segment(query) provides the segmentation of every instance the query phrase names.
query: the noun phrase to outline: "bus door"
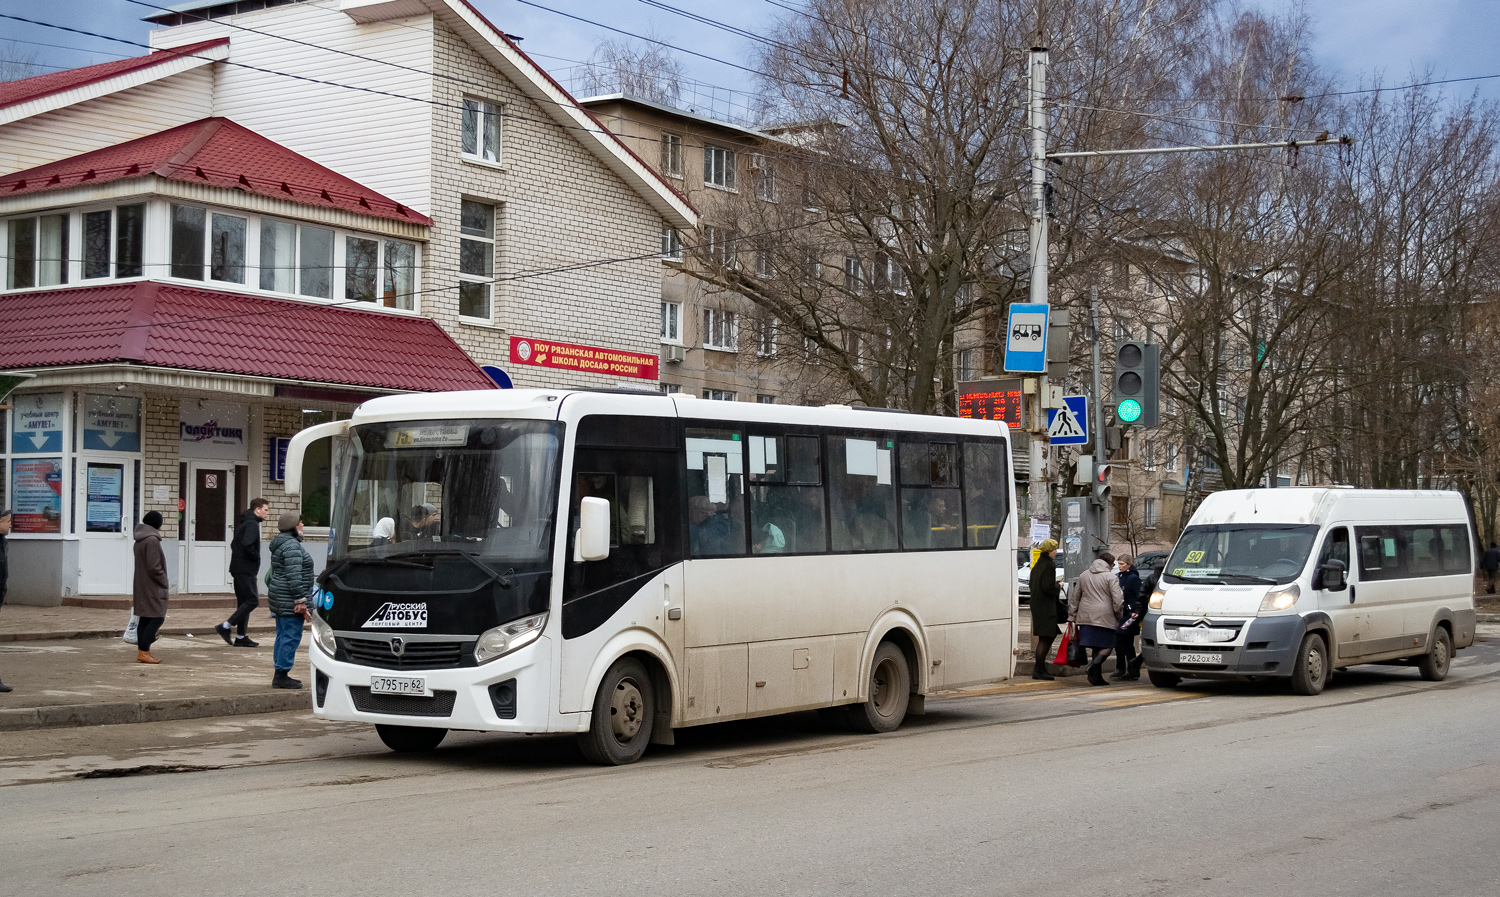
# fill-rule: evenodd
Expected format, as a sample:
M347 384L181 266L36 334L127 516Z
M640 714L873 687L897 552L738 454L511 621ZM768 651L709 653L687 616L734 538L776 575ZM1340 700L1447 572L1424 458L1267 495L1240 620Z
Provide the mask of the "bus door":
M591 414L580 421L570 481L568 553L563 588L562 631L565 642L584 639L601 630L609 635L632 626L649 630L667 642L675 665L681 655L682 559L681 505L675 436L676 420L670 419ZM573 562L579 504L583 497L599 497L610 501L611 525L610 555L602 561ZM582 682L563 682L563 702L587 700ZM586 675L593 658L567 664L565 677ZM584 710L586 706L562 707L564 712ZM676 619L669 619L669 609L677 608Z

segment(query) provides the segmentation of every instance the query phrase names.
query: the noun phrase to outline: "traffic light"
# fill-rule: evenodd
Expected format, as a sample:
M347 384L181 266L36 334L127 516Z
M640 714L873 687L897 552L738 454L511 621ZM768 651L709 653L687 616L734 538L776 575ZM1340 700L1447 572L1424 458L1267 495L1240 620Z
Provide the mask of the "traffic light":
M1116 419L1127 426L1158 427L1160 419L1159 385L1160 373L1159 350L1158 345L1136 340L1126 340L1119 343L1115 352L1115 366L1112 385Z
M1110 465L1099 465L1094 474L1092 486L1093 492L1093 497L1095 504L1102 507L1107 505L1110 497L1110 485L1109 481Z

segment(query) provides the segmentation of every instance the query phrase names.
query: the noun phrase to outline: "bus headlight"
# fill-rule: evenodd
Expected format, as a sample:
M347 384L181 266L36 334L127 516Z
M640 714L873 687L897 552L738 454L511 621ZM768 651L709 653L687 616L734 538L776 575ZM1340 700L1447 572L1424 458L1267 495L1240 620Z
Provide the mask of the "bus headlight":
M334 631L331 626L315 612L310 615L311 621L311 629L314 643L325 653L331 657L335 656L336 650Z
M523 618L489 630L481 635L475 644L474 655L477 664L484 664L514 651L536 640L540 635L546 623L549 614L543 613Z
M1300 596L1300 588L1295 582L1284 587L1268 592L1264 597L1259 608L1259 612L1265 612L1285 610L1293 606Z
M1148 609L1161 610L1165 595L1164 591L1158 586L1151 595L1148 602Z

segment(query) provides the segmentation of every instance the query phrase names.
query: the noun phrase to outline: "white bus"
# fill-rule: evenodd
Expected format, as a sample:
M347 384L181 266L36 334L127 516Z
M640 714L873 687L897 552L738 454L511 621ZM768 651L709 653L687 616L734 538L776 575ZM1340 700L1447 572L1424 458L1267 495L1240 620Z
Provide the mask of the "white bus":
M818 708L835 708L857 730L894 730L934 690L1011 676L1016 616L1014 495L1008 435L1003 423L912 415L844 406L792 407L618 391L499 390L380 398L361 405L349 420L307 429L293 439L287 456L286 491L299 494L302 453L312 440L332 437L335 460L330 558L313 601L313 704L320 718L371 722L393 750L431 750L449 729L528 733L577 733L585 756L606 765L634 762L650 743L671 744L679 727Z

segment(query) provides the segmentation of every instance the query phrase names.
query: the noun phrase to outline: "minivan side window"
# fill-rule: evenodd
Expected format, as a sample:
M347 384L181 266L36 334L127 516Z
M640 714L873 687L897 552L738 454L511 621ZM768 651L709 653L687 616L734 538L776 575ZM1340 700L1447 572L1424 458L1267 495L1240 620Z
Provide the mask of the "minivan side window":
M1355 528L1358 547L1361 579L1375 581L1461 574L1470 571L1468 527L1464 524L1429 524L1414 526L1360 526Z
M1329 532L1325 539L1318 561L1319 570L1330 561L1336 560L1343 562L1346 572L1350 570L1349 535L1346 527L1337 527Z

